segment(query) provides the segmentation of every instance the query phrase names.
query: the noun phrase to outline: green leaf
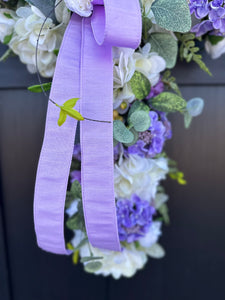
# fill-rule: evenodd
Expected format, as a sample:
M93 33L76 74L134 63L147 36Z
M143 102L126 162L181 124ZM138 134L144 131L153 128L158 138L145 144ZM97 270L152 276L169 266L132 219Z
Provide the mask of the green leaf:
M46 18L49 14L49 18L51 18L52 19L54 24L56 24L58 23L55 15L55 0L47 0L49 1L43 0L25 0L25 1L38 8L45 16Z
M222 36L208 35L208 38L211 44L214 45L215 45L220 42L220 41L224 39L224 37Z
M136 131L139 132L143 132L147 130L150 127L151 121L150 117L148 112L144 111L135 111L130 117L130 122L133 126Z
M152 9L157 25L158 25L170 31L179 32L186 32L190 31L191 27L191 17L188 2L187 0L155 0L152 5Z
M189 111L185 111L184 116L184 125L187 130L190 126L192 121L192 116L187 112Z
M147 77L140 72L136 71L135 72L130 81L129 81L132 91L137 99L140 100L144 99L149 95L151 88L150 82L149 81Z
M67 100L63 105L64 107L73 108L76 104L79 99L80 98L74 98Z
M178 44L174 37L171 34L167 33L152 33L150 36L149 41L151 45L151 52L155 52L159 54L159 56L160 56L164 58L166 62L167 68L172 68L175 66L177 58L178 50Z
M139 135L137 131L133 128L132 128L129 130L133 133L134 137L133 141L130 143L124 143L125 146L128 147L134 144L138 141L139 137Z
M58 121L58 125L61 126L65 123L67 116L67 114L61 110L60 113L60 115Z
M170 221L168 209L167 203L166 205L165 203L161 205L158 210L159 210L160 214L161 214L166 225L169 225Z
M66 201L65 206L66 209L70 207L71 203L76 199L78 199L82 200L82 192L80 183L76 180L72 183L70 191L67 191L66 197Z
M4 37L3 44L7 45L7 43L8 45L11 40L13 35L13 33L9 35L7 35Z
M87 264L86 263L85 268L84 266L86 272L92 273L97 271L102 267L102 263L100 262L91 262Z
M132 112L139 111L144 111L149 112L150 110L149 106L140 101L134 101L130 109L129 108L128 118L128 122L129 124L129 119L132 114L134 113Z
M164 92L149 100L149 104L155 109L159 111L166 112L174 112L179 111L177 112L182 112L185 110L186 106L187 105L185 100L181 97L175 94L168 92Z
M29 87L28 86L28 90L35 93L39 93L43 92L42 87L41 89L41 85L34 85ZM44 90L45 91L49 91L51 89L52 83L53 82L50 82L42 84L42 86Z
M12 50L10 48L6 50L0 58L0 62L3 62L4 61L13 54Z
M55 49L54 51L53 49L53 52L57 57L59 53L59 49Z
M72 217L67 220L66 224L69 229L74 230L81 230L85 228L85 223L83 215L81 213L77 213L72 216Z
M82 263L91 261L100 260L104 258L102 257L98 257L91 256L87 257L82 257L80 261L81 261Z
M71 117L77 120L82 121L84 120L83 116L77 111L69 107L63 106L59 106L63 112L64 112Z
M134 136L132 132L126 128L126 126L119 120L115 120L113 123L113 135L114 139L118 141L118 142L125 143L130 143L134 140Z
M9 19L13 19L13 17L8 13L4 12L4 16Z

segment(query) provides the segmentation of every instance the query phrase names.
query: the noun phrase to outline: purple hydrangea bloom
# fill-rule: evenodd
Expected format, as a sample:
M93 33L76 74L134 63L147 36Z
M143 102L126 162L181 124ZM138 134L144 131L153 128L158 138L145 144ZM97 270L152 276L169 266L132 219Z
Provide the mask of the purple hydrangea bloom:
M73 183L76 179L80 184L81 182L81 171L77 170L73 170L75 171L70 172L70 176L71 178L70 182Z
M214 29L211 21L207 20L204 21L195 25L191 30L191 32L196 33L194 34L198 37L201 36Z
M209 5L208 0L190 0L189 6L190 10L190 14L195 13L196 18L201 19L207 16L209 12Z
M148 201L142 200L134 194L130 200L126 199L119 199L117 202L117 215L118 229L120 241L125 241L129 243L136 241L142 237L148 232L151 225L153 216L156 213L155 208L150 205Z
M164 84L161 79L160 79L156 85L152 87L151 88L150 94L145 98L149 99L155 97L164 91Z
M225 31L225 8L221 7L217 7L219 8L211 9L211 11L209 13L209 20L211 21L213 28L218 30L222 33L224 33Z
M139 133L139 140L133 145L128 147L127 150L128 154L138 154L139 156L146 157L153 157L157 154L161 153L162 152L165 140L166 139L170 138L172 136L171 125L167 118L165 114L161 113L160 112L161 119L160 121L158 113L154 111L150 111L149 113L151 120L151 125L147 131Z
M224 0L214 0L212 1L211 1L209 5L210 5L211 8L217 8L221 7L224 3Z

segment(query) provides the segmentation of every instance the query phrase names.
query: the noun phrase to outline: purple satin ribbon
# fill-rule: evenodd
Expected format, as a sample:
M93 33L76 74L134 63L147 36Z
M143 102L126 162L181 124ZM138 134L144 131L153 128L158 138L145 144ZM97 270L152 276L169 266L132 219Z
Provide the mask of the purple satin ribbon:
M141 16L139 0L105 0L103 6L103 0L93 0L94 10L91 18L82 18L77 15L73 15L66 31L57 61L50 98L61 105L68 99L76 97L80 98L76 107L84 117L97 120L106 120L111 122L95 122L86 120L81 122L82 196L87 234L92 245L99 248L120 251L120 244L118 235L114 191L113 135L113 121L112 117L113 105L113 71L112 46L137 48L140 42L141 34ZM64 234L64 207L69 173L72 157L74 141L77 124L76 120L68 118L61 128L56 125L59 114L59 109L49 102L44 140L38 167L35 190L34 207L34 218L36 234L39 247L47 251L59 254L69 254L65 247Z

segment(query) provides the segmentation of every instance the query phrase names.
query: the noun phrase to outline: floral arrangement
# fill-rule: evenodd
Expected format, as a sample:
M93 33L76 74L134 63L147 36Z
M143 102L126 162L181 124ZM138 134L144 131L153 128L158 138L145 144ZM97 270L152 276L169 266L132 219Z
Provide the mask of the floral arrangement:
M202 60L200 49L203 42L208 53L215 59L225 52L225 20L224 0L172 0L140 0L142 19L142 33L141 44L136 50L123 47L113 47L113 108L114 174L115 202L118 233L121 251L104 250L92 246L87 235L82 203L81 152L79 130L76 136L65 207L66 217L66 226L70 231L72 237L68 240L67 247L73 253L72 257L75 264L80 260L87 272L106 276L111 275L116 279L122 276L131 277L146 264L149 258L162 258L166 253L158 241L162 233L162 226L169 223L167 202L169 198L161 184L168 176L181 184L186 184L183 173L178 170L176 162L170 159L164 151L165 142L172 138L172 127L167 115L171 113L181 113L184 117L184 125L188 129L193 118L201 114L205 102L200 98L194 98L188 101L183 98L175 79L171 74L171 69L175 67L178 57L182 60L196 62L202 70L210 74L209 70ZM18 55L22 63L26 64L29 72L34 73L39 72L42 77L50 78L54 75L57 58L64 34L73 12L86 19L92 15L93 1L85 0L46 1L42 0L0 0L0 40L3 44L8 45L8 49L0 59L2 61L12 55ZM57 105L61 110L58 125L63 127L68 116L83 121L84 117L73 109L78 99L69 99L63 106ZM52 82L31 86L29 91L38 92L50 90ZM72 112L64 109L69 102ZM191 23L191 13L194 18Z

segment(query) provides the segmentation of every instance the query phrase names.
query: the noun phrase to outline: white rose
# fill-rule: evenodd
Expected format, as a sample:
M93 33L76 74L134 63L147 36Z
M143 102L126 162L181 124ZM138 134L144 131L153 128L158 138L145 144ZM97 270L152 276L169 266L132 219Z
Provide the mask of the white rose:
M67 7L67 8L83 17L89 17L91 14L93 9L92 0L64 0Z
M135 66L137 71L138 71L144 74L149 80L152 86L156 85L158 83L160 76L160 72L164 71L166 67L166 63L164 59L162 57L155 53L150 53L151 46L148 42L140 51L141 52L137 52L134 54L134 58L136 62Z
M87 244L80 249L80 256L83 257L90 256L90 252L90 248L93 253L94 256L103 257L102 261L102 267L94 273L97 275L101 274L105 276L112 275L115 279L119 279L122 276L131 277L135 274L137 270L143 268L143 267L147 261L147 256L144 251L137 250L133 244L131 244L125 248L123 248L122 252L118 252L96 249L98 248L94 248L90 245L91 248Z
M208 41L206 41L205 46L206 51L208 52L213 59L217 59L218 58L223 54L225 53L225 38L219 42L215 45L213 45Z
M129 155L129 158L123 160L119 167L116 163L114 170L114 177L115 193L117 198L124 198L129 199L134 193L142 199L150 201L155 198L157 187L160 181L165 178L168 171L168 163L166 158L150 159L152 158L144 158L137 155Z
M141 246L145 248L149 248L158 241L159 238L161 234L161 222L157 221L156 221L154 222L153 222L147 234L144 234L146 235L138 240L138 241Z
M12 34L13 33L13 29L15 24L15 19L14 21L15 14L12 10L6 9L0 9L0 40L3 44L5 37ZM12 18L6 16L6 15L10 15Z

